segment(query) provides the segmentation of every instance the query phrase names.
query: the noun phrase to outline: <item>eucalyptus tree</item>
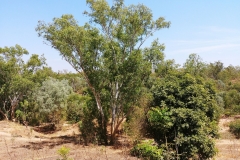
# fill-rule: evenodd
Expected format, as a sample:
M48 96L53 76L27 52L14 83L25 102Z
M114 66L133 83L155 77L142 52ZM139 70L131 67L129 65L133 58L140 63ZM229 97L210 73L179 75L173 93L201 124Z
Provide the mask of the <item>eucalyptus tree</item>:
M200 56L194 53L192 54L190 54L189 57L184 64L183 69L184 67L185 72L195 76L206 76L206 74L207 64L203 62Z
M152 73L155 73L156 69L157 69L159 64L163 63L164 55L163 51L165 50L165 46L164 45L159 43L158 40L156 40L152 42L151 47L147 48L149 47L144 48L144 54L145 60L149 61L151 63L152 67Z
M111 114L111 140L113 141L119 126L124 119L131 113L132 109L136 104L141 94L141 88L144 82L150 73L150 65L143 58L142 46L147 39L152 36L154 32L170 26L170 22L165 21L163 17L153 20L153 16L151 10L142 4L125 6L123 0L115 0L112 7L104 0L86 0L90 10L83 13L90 17L90 23L87 23L83 26L79 26L77 21L70 15L64 15L59 18L54 18L52 23L46 24L40 21L36 29L40 37L41 36L52 45L52 47L60 51L60 55L68 61L76 71L83 75L94 97L99 115L99 125L102 129L102 133L106 144L106 125Z
M211 79L212 78L216 80L220 79L219 78L219 75L224 68L224 66L222 62L218 61L217 62L211 63L210 64L208 68L208 73Z

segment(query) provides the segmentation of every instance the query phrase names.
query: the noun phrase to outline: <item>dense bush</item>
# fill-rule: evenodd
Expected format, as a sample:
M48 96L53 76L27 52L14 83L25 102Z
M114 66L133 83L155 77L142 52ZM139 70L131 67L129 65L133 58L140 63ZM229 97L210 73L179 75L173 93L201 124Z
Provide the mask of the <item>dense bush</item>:
M238 138L240 138L240 120L236 120L232 122L231 122L229 126L230 128L230 132L231 132Z
M232 114L236 114L234 115L239 114L240 114L240 105L236 105L233 107L233 111L234 113Z
M83 113L83 109L86 105L86 96L84 96L74 93L70 94L67 100L67 108L66 112L67 116L67 120L73 123L79 122L84 116Z
M163 157L162 153L163 153L162 149L159 149L157 145L154 145L154 141L149 140L149 141L142 142L137 144L132 148L131 153L134 157L135 156L145 159L150 160L159 160L163 159Z
M216 153L215 146L213 140L213 138L217 136L217 121L219 117L219 113L220 109L216 101L216 94L214 90L213 85L205 81L201 78L194 77L189 74L181 74L177 75L167 76L166 77L158 80L152 89L154 100L153 105L147 114L148 122L150 126L150 131L156 142L160 145L164 145L169 148L176 151L176 155L180 155L180 159L187 159L195 157L195 156L201 159L207 159L213 157Z
M98 143L99 138L100 139L97 135L99 135L98 132L99 130L97 121L98 115L98 114L94 100L91 97L91 96L86 93L86 95L82 96L81 99L81 104L78 105L81 105L81 109L82 111L80 120L78 124L79 124L79 129L81 133L81 137L82 137L85 144L86 145L88 145L88 143Z
M225 103L225 108L228 109L233 109L236 105L240 105L240 95L239 91L236 90L236 89L232 89L227 91L223 94L223 99Z

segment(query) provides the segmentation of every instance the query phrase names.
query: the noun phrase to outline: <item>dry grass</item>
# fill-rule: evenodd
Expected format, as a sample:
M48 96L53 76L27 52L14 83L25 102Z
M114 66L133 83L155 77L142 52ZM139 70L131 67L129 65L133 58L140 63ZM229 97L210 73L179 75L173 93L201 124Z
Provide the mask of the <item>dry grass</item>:
M36 132L30 127L26 127L12 122L4 121L0 121L0 160L55 160L61 157L57 154L57 150L64 146L70 149L69 157L75 160L79 160L83 159L88 160L106 160L104 159L113 160L117 160L115 159L123 160L127 159L132 160L137 158L129 156L128 152L128 148L125 143L121 142L126 142L126 138L121 138L118 144L117 149L111 146L99 146L93 145L87 146L83 146L79 137L79 133L77 125L69 125L65 124L63 127L63 130L50 134L43 134Z
M224 118L220 119L219 125L220 131L220 139L216 140L216 145L219 151L216 157L215 156L216 160L240 160L240 140L235 138L235 136L229 132L229 123L235 119L232 117L228 117L230 118Z
M128 152L129 148L129 142L127 137L122 135L118 140L117 146L97 146L95 145L83 146L79 137L79 133L77 125L68 124L64 124L61 131L58 131L51 134L42 134L34 131L31 127L27 127L20 125L16 123L5 121L0 121L0 160L55 160L61 157L57 154L57 150L64 146L70 149L69 157L75 160L79 160L83 159L88 160L127 160L125 159L133 160L138 158L129 156ZM215 159L218 160L240 160L240 140L235 138L229 131L229 123L235 118L222 118L219 123L220 133L220 139L216 140L216 145L219 151Z

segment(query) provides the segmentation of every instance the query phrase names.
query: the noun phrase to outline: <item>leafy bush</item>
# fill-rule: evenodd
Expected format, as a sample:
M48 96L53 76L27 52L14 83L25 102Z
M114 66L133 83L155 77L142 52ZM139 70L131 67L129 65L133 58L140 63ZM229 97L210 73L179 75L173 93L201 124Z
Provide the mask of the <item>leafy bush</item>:
M150 133L159 146L168 144L172 144L165 150L173 150L180 159L189 159L195 156L199 157L201 159L205 159L212 158L216 153L213 138L218 136L217 130L217 121L219 117L221 109L217 104L216 99L216 93L212 84L199 77L194 77L189 74L181 74L177 75L171 75L167 76L163 79L159 79L152 89L154 99L153 101L153 105L148 112L147 115Z
M230 132L231 132L238 138L240 138L240 120L236 120L236 121L231 122L229 126L230 128Z
M163 159L162 153L163 153L162 149L159 149L158 146L154 145L154 144L153 140L148 140L150 141L146 141L135 145L131 150L131 155L143 158L143 159L154 160L159 160Z
M72 93L71 96L70 94L67 100L67 111L66 109L67 116L67 120L73 123L79 122L83 117L83 107L86 106L86 102L87 100L86 96L83 96L76 93Z
M81 132L81 137L83 138L85 145L88 145L88 143L96 143L99 137L97 137L98 133L97 116L98 116L96 106L92 98L88 95L85 95L81 97L81 101L82 101L80 105L81 105L82 113L81 119L78 124L80 132Z
M79 129L81 133L81 135L84 141L85 145L88 145L88 143L96 143L96 133L97 133L95 125L93 121L89 119L83 119L85 120L81 121L78 123Z
M232 89L228 91L223 94L223 99L225 103L225 108L228 109L233 109L235 106L240 104L240 94L236 89Z

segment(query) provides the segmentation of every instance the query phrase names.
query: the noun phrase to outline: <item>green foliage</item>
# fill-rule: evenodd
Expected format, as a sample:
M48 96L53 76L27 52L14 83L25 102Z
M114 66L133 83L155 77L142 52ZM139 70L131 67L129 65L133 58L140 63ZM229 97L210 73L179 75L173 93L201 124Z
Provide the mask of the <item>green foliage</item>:
M84 115L83 111L83 107L86 107L86 102L85 97L75 93L72 93L67 99L67 111L66 109L67 116L67 120L72 122L74 123L78 122L82 119Z
M235 114L240 114L240 105L235 105L233 108L234 115Z
M217 131L217 123L220 113L220 109L217 105L215 91L212 84L205 81L201 78L196 78L188 74L180 74L174 76L170 75L157 81L152 89L154 99L153 101L153 105L158 107L152 107L149 111L147 115L151 133L159 145L166 145L166 148L170 148L176 152L176 155L179 155L181 159L187 159L196 156L200 158L205 159L213 157L216 153L213 140L212 138L218 136Z
M223 109L225 108L225 104L224 100L222 96L222 92L218 93L216 95L216 100L217 104L221 110L220 112L223 113Z
M162 149L159 149L157 145L153 143L155 142L150 140L148 141L141 142L135 145L131 150L131 155L136 156L143 159L150 160L160 160L164 159L163 157L163 153Z
M219 75L221 71L222 71L224 67L222 62L218 61L214 63L210 63L207 69L208 71L208 76L216 80L220 79L219 78Z
M98 137L96 136L97 132L97 128L96 125L93 120L88 117L85 118L78 123L80 132L81 132L81 137L83 138L85 146L86 145L89 145L87 144L92 143L97 144L98 142Z
M152 73L154 73L157 68L158 64L162 62L164 58L164 56L163 52L165 48L165 46L164 45L159 43L158 40L154 40L156 41L153 41L151 47L149 48L145 48L143 51L145 61L146 60L150 62L152 66Z
M26 119L26 115L25 115L23 111L22 113L22 111L18 109L19 110L16 110L15 114L16 112L16 118L19 120L25 121Z
M81 99L80 108L81 106L82 116L78 124L79 125L79 129L81 133L81 137L83 138L85 145L88 145L88 143L105 143L101 141L105 140L101 137L101 128L99 128L98 124L100 124L96 121L101 121L101 119L95 119L99 117L95 102L88 90L86 90L86 94L79 97Z
M236 105L240 105L240 92L235 89L230 89L232 90L229 90L223 93L223 98L225 105L224 105L226 109L233 109Z
M227 67L226 67L220 72L218 76L219 76L219 80L220 78L224 83L228 84L226 83L231 83L232 80L236 80L237 79L240 77L240 70L239 66L235 66L237 67L230 65Z
M31 95L28 96L28 97L21 102L20 103L18 108L16 112L16 117L17 121L21 122L21 123L25 121L29 124L28 125L34 126L39 125L43 118L43 116L39 111L39 110L38 106L34 105L36 103L31 101Z
M230 88L235 89L239 92L240 92L240 81L236 81L232 86L232 87Z
M164 77L168 75L172 75L177 73L178 71L178 67L181 65L176 64L174 60L165 60L158 64L157 69L157 71L156 72L159 77Z
M236 120L231 122L230 121L229 128L230 128L230 132L231 132L238 138L240 138L240 120Z
M161 130L162 133L159 134L165 134L167 130L173 126L172 120L171 118L172 114L173 113L169 112L168 108L151 108L151 110L149 110L147 114L148 120L150 124L153 128L157 130Z
M194 76L204 76L206 75L206 71L207 65L204 63L199 55L193 53L189 55L189 59L187 59L183 67L185 72L190 74Z
M68 157L68 156L70 149L64 146L61 147L61 148L57 150L57 152L61 157L61 159L56 159L59 160L73 160L73 159Z

